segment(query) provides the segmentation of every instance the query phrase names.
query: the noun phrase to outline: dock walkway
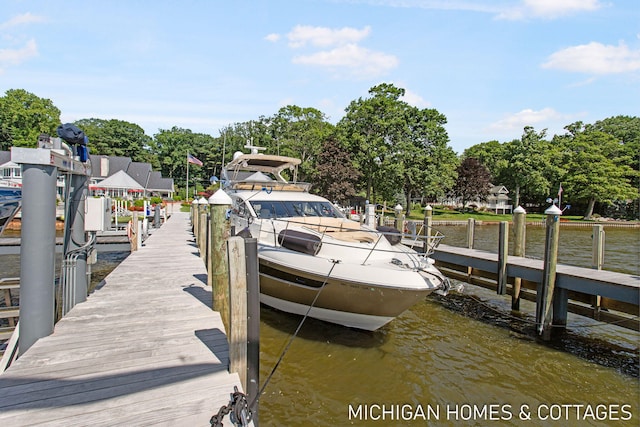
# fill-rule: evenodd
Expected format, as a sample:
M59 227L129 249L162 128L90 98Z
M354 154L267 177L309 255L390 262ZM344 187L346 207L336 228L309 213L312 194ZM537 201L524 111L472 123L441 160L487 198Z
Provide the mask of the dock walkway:
M222 405L227 404L235 386L241 387L237 374L228 374L228 342L219 313L211 310L211 292L206 286L206 271L189 230L188 213L176 213L147 240L145 246L125 259L87 300L73 308L56 326L53 334L39 340L4 373L0 375L0 426L87 426L140 425L205 426Z

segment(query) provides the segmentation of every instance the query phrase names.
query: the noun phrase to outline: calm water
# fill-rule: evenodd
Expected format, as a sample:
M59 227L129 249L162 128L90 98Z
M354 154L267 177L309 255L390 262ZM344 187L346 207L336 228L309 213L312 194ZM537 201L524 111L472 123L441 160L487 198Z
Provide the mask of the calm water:
M534 305L522 300L523 321L509 318L509 301L487 290L465 285L465 297L427 298L377 332L357 331L308 318L267 386L260 402L260 421L262 426L383 426L425 425L436 426L486 426L497 425L536 426L559 425L638 426L640 422L640 384L638 380L638 358L640 334L569 314L570 330L566 336L550 345L538 344L529 323L534 317ZM261 382L265 381L301 318L264 307L261 311ZM639 273L640 229L607 229L605 268L633 274ZM560 229L560 262L589 267L591 262L591 228L569 229ZM497 251L497 226L477 226L475 248ZM543 227L528 227L526 255L542 258ZM464 246L466 237L465 227L435 227L447 235L444 244ZM19 257L1 256L0 276L19 275ZM98 254L105 273L122 259L107 254ZM523 404L528 408L529 420L520 420ZM382 408L387 411L383 420Z
M549 346L538 343L528 321L534 320L535 305L522 301L523 322L508 318L510 301L483 289L465 285L464 293L483 302L478 304L471 298L430 298L416 305L382 329L373 333L354 330L308 319L267 386L260 402L260 422L264 425L303 426L443 425L518 425L535 426L558 425L640 425L640 387L637 375L640 334L570 315L568 335ZM265 381L301 318L263 307L261 329L261 382ZM605 268L628 273L637 273L640 250L640 231L636 229L607 229ZM591 228L560 230L560 262L591 267ZM477 226L475 248L497 252L497 226ZM543 258L544 227L528 227L526 255ZM466 241L465 227L438 227L447 237L444 244L464 246ZM521 405L528 405L530 420L520 418ZM598 408L600 413L584 412ZM495 314L493 308L506 315ZM383 420L382 408L387 411Z

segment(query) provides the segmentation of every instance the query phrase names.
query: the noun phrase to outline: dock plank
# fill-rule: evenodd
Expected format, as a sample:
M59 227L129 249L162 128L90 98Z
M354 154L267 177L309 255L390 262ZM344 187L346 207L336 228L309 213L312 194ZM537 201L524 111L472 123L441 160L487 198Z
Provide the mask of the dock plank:
M14 426L39 425L92 426L109 425L168 425L175 426L208 425L209 419L223 405L227 403L235 385L241 389L238 375L228 373L228 341L219 313L211 310L211 292L206 285L206 270L189 233L188 214L176 212L163 226L152 234L142 248L125 259L85 302L74 307L56 326L53 334L39 340L4 373L0 375L0 424Z

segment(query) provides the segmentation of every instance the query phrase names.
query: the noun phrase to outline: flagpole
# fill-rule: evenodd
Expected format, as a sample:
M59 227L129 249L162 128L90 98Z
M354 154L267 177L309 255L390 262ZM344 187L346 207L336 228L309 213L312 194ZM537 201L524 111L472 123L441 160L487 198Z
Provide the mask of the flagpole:
M186 182L186 189L185 198L188 203L189 189L189 152L187 152L187 158L186 156L187 163Z

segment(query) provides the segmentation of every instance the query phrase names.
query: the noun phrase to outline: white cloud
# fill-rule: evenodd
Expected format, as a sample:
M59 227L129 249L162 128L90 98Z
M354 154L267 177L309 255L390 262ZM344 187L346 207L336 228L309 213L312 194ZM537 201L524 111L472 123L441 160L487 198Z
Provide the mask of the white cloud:
M555 123L559 120L567 118L569 116L561 114L550 108L544 108L544 109L537 111L530 109L525 109L519 112L510 115L498 121L493 123L489 126L489 130L499 132L507 132L515 130L521 130L526 126L534 126L538 124L543 124L542 128L548 128L547 124L551 122Z
M393 55L375 51L364 48L355 44L348 44L328 51L322 51L308 55L301 55L293 58L293 63L297 64L321 66L331 70L336 74L339 74L338 69L348 69L351 75L364 78L375 77L381 75L398 66L398 59Z
M28 12L23 14L15 16L7 21L0 23L0 30L4 30L13 27L24 24L43 22L45 21L45 18L40 16L34 15Z
M517 2L510 0L350 0L350 2L371 4L371 5L401 8L409 8L439 10L464 11L493 14L497 19L518 20L531 17L536 18L550 19L581 12L589 12L597 10L604 6L597 0L521 0Z
M549 56L547 62L543 63L541 67L551 69L557 69L565 71L586 73L591 74L607 74L631 72L640 70L640 50L632 50L621 41L618 46L606 45L596 42L592 42L588 44L570 47L556 52Z
M265 40L272 42L277 42L282 37L278 34L276 33L272 33L265 36Z
M431 104L416 93L409 90L405 89L405 95L401 99L411 105L418 108L427 108L431 106Z
M520 5L506 9L496 16L500 19L516 20L530 17L548 19L553 19L576 13L585 12L591 12L600 9L602 6L598 0L523 0Z
M17 49L0 49L0 73L7 65L18 65L23 62L32 57L37 56L38 52L35 40L31 39L26 43L24 47Z
M302 47L308 44L319 47L339 46L342 45L356 43L367 37L372 29L368 25L360 30L350 27L346 27L338 29L334 29L325 27L318 27L298 25L292 31L287 34L290 46L294 48Z

